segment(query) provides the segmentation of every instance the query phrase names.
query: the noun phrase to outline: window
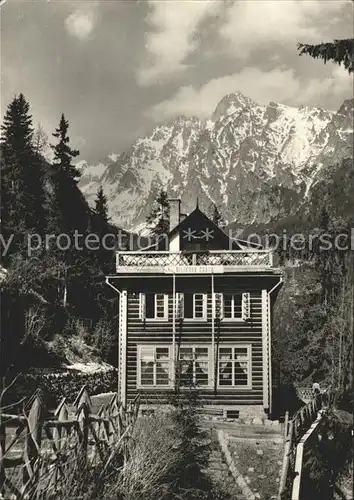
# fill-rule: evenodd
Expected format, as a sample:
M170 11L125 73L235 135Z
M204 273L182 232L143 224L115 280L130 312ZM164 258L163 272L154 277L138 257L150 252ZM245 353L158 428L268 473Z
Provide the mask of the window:
M210 368L209 347L195 346L182 346L179 351L179 358L180 380L181 386L189 387L194 386L200 386L205 387L209 385L210 376L209 375Z
M228 294L214 293L214 313L215 317L226 320L248 320L250 317L250 293Z
M171 385L171 369L172 365L170 357L170 347L162 346L138 346L138 386L143 387L166 387Z
M251 345L240 345L238 346L224 346L219 348L218 361L218 378L219 386L226 387L245 387L249 388L251 385Z
M145 320L153 320L168 321L168 295L166 294L140 293L140 308L139 315L140 319Z
M179 302L179 304L182 300L182 307L180 304L179 309L183 311L183 318L190 320L207 320L207 294L199 293L186 293L184 294L177 294Z

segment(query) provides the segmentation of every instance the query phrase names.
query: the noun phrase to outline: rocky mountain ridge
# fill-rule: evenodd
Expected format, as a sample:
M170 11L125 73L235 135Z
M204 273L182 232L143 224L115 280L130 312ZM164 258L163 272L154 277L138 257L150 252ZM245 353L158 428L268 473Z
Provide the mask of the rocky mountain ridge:
M194 208L197 195L201 207L205 209L215 202L228 221L236 221L241 224L263 223L294 213L303 202L314 184L321 178L321 171L330 164L336 164L343 158L352 157L353 145L353 100L346 100L337 112L316 108L302 107L296 108L273 102L264 107L239 92L223 97L208 120L202 120L196 117L179 116L168 123L157 126L147 135L135 141L128 152L112 155L97 166L91 166L81 161L82 177L79 185L89 201L93 199L101 183L106 194L113 223L128 229L142 228L158 191L162 188L167 189L170 195L182 197L183 211L189 212Z

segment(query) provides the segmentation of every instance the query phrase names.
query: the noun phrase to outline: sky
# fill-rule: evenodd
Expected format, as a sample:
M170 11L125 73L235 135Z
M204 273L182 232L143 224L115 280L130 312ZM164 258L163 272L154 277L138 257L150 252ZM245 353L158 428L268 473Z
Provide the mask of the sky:
M272 101L294 106L305 105L337 110L345 99L353 97L353 79L340 66L298 55L297 42L315 43L353 36L353 4L348 0L191 0L127 0L77 1L57 0L7 0L1 7L1 117L14 96L22 92L30 102L33 119L50 135L59 122L61 112L69 119L72 145L82 151L79 159L94 163L102 160L112 153L127 151L135 139L146 134L157 124L169 121L179 115L209 117L222 97L237 90L264 106Z

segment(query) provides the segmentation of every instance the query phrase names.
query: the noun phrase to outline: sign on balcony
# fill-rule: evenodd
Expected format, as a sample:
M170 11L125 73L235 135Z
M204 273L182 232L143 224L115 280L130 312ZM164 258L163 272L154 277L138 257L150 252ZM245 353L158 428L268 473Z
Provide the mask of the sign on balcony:
M209 266L198 265L196 266L168 266L164 268L164 272L170 274L202 274L223 273L224 271L224 267L219 265Z

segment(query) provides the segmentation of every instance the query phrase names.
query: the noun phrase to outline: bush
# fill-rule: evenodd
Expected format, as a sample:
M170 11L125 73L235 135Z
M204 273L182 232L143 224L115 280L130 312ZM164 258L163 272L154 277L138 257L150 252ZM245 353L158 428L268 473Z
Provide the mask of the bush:
M64 396L70 404L73 402L81 389L85 384L90 395L98 394L112 391L116 391L118 381L116 369L92 373L83 373L75 371L65 371L54 373L50 372L46 373L41 370L31 369L28 373L19 375L11 388L6 394L4 404L12 404L24 398L30 397L36 389L40 389L45 404L50 408L55 408Z
M93 345L102 359L106 361L110 361L112 353L116 344L115 334L112 330L112 323L104 318L96 324L93 335Z

